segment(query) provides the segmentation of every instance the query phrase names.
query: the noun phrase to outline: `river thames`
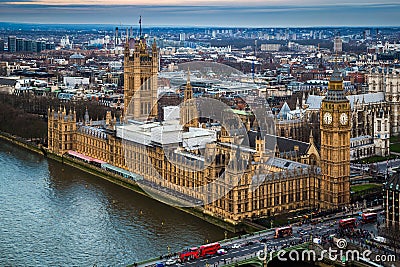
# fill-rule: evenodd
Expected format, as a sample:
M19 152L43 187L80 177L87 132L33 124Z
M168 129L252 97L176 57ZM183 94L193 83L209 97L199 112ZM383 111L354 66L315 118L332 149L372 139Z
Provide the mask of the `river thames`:
M223 239L224 230L185 213L136 193L75 169L47 159L5 142L0 141L0 264L2 266L123 266L142 260L168 253L168 246L171 251L178 251L183 248Z

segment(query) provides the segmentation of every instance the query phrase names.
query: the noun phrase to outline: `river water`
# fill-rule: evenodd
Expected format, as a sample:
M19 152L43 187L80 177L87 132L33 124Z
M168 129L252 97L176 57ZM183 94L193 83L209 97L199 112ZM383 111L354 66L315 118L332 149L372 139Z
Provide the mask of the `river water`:
M47 159L0 140L0 266L94 266L122 266L166 253L170 251L178 251L182 248L223 239L224 230L185 213L136 193L75 169Z

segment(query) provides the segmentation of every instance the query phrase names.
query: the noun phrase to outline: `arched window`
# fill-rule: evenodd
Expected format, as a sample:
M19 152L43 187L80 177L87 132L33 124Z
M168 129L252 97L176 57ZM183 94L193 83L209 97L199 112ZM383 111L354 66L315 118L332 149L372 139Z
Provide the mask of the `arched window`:
M317 165L317 159L315 155L316 154L311 154L309 158L309 164L312 165Z

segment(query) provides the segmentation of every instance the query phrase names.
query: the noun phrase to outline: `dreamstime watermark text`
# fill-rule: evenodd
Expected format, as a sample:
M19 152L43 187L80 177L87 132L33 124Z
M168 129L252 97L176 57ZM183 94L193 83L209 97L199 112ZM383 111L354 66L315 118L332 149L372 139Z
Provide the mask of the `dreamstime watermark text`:
M312 249L298 250L287 250L283 249L277 250L270 248L266 245L264 245L264 249L257 252L257 258L262 261L269 261L275 258L280 261L286 262L287 261L295 262L300 261L309 261L314 262L321 261L325 259L328 259L332 261L342 261L340 262L355 261L357 262L362 261L385 262L396 262L396 255L374 254L368 249L363 251L346 249L347 245L347 241L344 239L338 239L336 242L337 248L320 249L316 250Z

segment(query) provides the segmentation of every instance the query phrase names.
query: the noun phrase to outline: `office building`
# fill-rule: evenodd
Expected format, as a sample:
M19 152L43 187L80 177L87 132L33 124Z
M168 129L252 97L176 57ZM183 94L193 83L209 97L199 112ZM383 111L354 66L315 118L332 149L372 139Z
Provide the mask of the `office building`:
M16 36L9 36L8 39L8 51L11 53L15 53L16 51Z

